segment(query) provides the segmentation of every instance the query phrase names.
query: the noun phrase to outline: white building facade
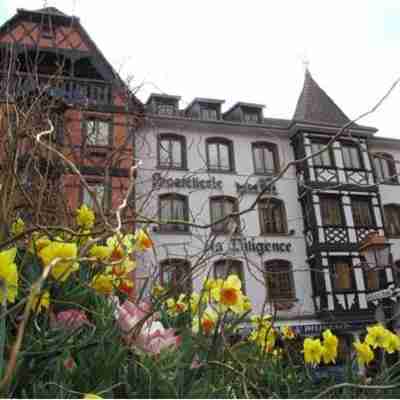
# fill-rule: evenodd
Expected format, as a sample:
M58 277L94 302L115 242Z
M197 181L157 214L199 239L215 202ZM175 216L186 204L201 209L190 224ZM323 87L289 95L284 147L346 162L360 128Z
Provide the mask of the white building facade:
M143 273L151 267L154 277L164 283L179 278L166 270L181 260L182 268L191 268L192 286L197 291L207 276L222 276L229 271L240 275L245 292L252 302L254 312L276 313L282 319L314 319L310 274L307 267L302 215L297 193L296 169L290 169L274 184L270 186L271 179L294 157L286 121L263 119L261 105L239 103L222 115L220 110L222 102L214 99L195 99L184 111L178 111L178 97L153 95L146 104L149 112L146 127L137 134L136 153L142 163L137 177L137 212L152 221L185 220L190 224L151 224L150 230L157 251L146 260ZM231 212L243 213L220 223L214 223ZM262 190L266 191L255 204Z
M165 285L173 283L183 290L199 290L206 276L219 277L233 272L240 276L244 290L253 304L253 312L274 314L278 324L290 324L303 334L319 333L324 327L330 327L337 332L357 337L365 325L374 321L374 306L367 301L367 293L396 282L397 276L391 265L379 272L366 272L358 249L360 244L371 231L391 237L393 260L400 259L400 203L396 161L400 159L400 141L375 138L376 129L353 124L320 156L303 160L323 147L349 119L317 84L307 70L304 85L292 120L263 118L263 106L258 104L238 103L222 114L222 100L196 98L184 110L179 107L179 96L152 94L146 104L146 124L136 135L136 156L141 162L137 176L136 207L138 218L149 231L155 244L155 251L143 258L137 274ZM297 161L276 182L271 183L289 162Z

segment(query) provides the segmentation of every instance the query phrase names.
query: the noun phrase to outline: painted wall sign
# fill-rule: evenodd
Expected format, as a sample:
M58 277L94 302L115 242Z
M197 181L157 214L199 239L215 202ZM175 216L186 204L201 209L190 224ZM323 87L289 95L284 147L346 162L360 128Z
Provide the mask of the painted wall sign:
M272 252L276 252L281 253L291 252L292 248L292 242L272 242L256 241L255 238L249 239L237 239L233 238L230 242L214 242L211 250L217 253L230 252L241 252L256 253L260 256L266 253Z
M237 193L241 194L246 193L252 193L257 194L265 190L268 187L266 191L265 193L275 194L277 193L275 184L270 185L269 188L268 185L271 181L271 179L269 178L260 178L256 183L252 183L246 182L242 184L238 182L235 183L236 187Z
M214 177L207 179L202 179L195 176L179 178L167 177L166 178L162 177L160 173L154 173L152 176L152 182L153 188L159 188L163 187L172 188L202 189L211 189L222 190L223 186L222 180L218 180Z

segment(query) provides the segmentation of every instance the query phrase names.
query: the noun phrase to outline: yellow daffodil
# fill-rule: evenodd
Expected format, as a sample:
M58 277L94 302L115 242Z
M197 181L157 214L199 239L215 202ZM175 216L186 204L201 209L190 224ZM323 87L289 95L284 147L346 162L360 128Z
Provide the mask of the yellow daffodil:
M357 354L357 360L360 366L365 365L363 364L368 365L374 358L374 353L370 347L367 343L361 343L359 340L352 345L355 347Z
M212 308L208 307L207 307L205 311L203 313L200 319L199 320L199 316L195 316L193 319L192 324L192 330L194 333L198 333L200 329L200 325L201 325L201 329L204 334L206 335L210 335L214 331L218 319L218 315Z
M167 311L170 316L175 317L180 314L186 312L188 308L188 306L185 300L186 295L182 293L176 301L174 298L170 298L166 300Z
M37 313L39 313L43 310L47 310L49 309L50 301L50 294L47 290L43 292L36 295L33 300L32 305L32 310Z
M50 273L55 280L65 281L69 276L73 272L79 269L79 264L73 260L77 255L78 251L76 243L51 242L50 244L45 247L40 251L39 255L45 267L52 263L56 258L62 258L51 269ZM63 259L70 259L68 260L61 260Z
M36 232L35 235L34 233L31 241L30 241L28 249L31 253L35 254L39 254L42 249L43 249L51 243L51 240L45 235L40 236Z
M94 276L89 286L98 292L105 295L109 295L112 294L114 287L116 283L115 277L111 274L109 273L103 273Z
M156 298L162 297L166 292L167 290L162 286L158 284L157 284L153 287L152 292L152 296Z
M198 293L194 292L190 295L189 302L191 312L193 315L197 313L199 306L200 300L200 296Z
M391 332L384 328L384 326L380 324L376 324L376 325L368 327L367 328L368 333L364 341L374 349L378 347L383 348L387 347L387 343Z
M326 329L323 333L323 349L322 356L324 363L328 364L329 363L336 363L338 344L338 338L329 330L331 329Z
M315 339L307 338L304 341L303 346L303 350L305 363L315 365L320 363L323 352L323 347L319 339Z
M389 332L387 341L386 341L384 349L387 353L391 354L396 351L400 351L400 337L397 335L391 332Z
M338 345L338 338L332 333L330 329L325 329L322 335L323 337L323 345L327 347L329 347L333 349L337 349Z
M153 243L151 239L143 229L140 229L140 230L136 232L134 239L135 239L136 248L140 251L144 251L153 247Z
M284 338L290 340L295 339L296 336L292 328L286 325L282 327L282 334Z
M263 352L271 352L274 348L276 342L277 334L275 330L273 329L272 324L268 322L259 326L257 329L253 330L249 337L249 341L255 342L259 346Z
M244 307L244 300L243 295L241 291L241 282L237 275L232 275L228 276L226 280L223 281L221 286L218 285L211 290L212 295L213 299L217 302L222 306L229 309L238 314L243 313Z
M2 305L5 294L8 302L12 303L14 302L18 292L18 275L17 266L15 263L15 259L17 251L16 248L13 248L0 252L0 303Z
M11 233L15 236L20 235L25 229L25 225L24 221L20 218L19 218L12 224L11 229Z
M76 221L78 226L84 229L89 229L93 228L95 220L95 215L92 209L91 209L85 204L84 203L81 207L76 210L77 215L76 217Z
M111 256L112 250L110 247L101 245L94 245L90 248L89 253L89 257L93 257L102 262L106 260Z

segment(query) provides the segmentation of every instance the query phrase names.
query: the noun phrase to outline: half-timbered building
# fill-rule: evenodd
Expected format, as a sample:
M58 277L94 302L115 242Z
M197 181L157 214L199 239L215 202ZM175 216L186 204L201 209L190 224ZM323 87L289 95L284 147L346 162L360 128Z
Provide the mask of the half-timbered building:
M32 11L21 9L9 20L0 27L0 81L2 112L8 114L6 119L15 123L17 113L20 117L28 110L38 116L37 126L30 125L31 131L21 139L21 161L20 172L24 174L23 181L28 190L35 190L35 170L42 174L47 170L52 172L46 180L45 200L40 214L50 218L53 213L63 213L67 205L67 214L83 202L93 205L93 199L81 184L78 176L68 169L56 168L55 162L48 168L49 153L40 148L34 140L36 134L49 128L47 117L52 120L55 130L50 140L66 157L74 162L98 197L99 205L107 212L118 204L127 190L129 170L133 162L133 133L140 121L142 112L141 104L130 92L81 24L79 18L65 14L53 6ZM37 169L35 164L25 169L24 154L39 165ZM59 204L54 201L63 191L68 204Z

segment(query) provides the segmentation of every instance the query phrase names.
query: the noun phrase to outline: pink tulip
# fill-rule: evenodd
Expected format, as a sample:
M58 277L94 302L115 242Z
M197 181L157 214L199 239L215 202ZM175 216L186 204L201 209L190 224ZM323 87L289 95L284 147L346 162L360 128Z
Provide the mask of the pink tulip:
M144 351L154 354L158 354L164 349L173 347L178 348L181 342L181 337L175 335L175 329L165 329L160 321L155 321L150 324L146 325L138 336L134 344L135 344Z
M85 312L79 310L73 309L69 309L71 310L61 311L56 315L56 319L54 323L56 328L71 329L75 330L86 324L90 325Z
M152 313L150 304L142 302L138 305L126 300L121 306L117 306L118 316L117 322L122 331L126 334L125 339L128 344L137 347L146 352L154 354L159 354L162 349L173 347L178 347L181 341L180 336L175 336L175 329L165 329L161 322L155 319L160 317L157 313ZM140 332L133 332L136 327L140 328Z
M146 317L150 317L151 313L151 305L147 303L142 302L137 305L129 301L125 301L122 305L117 307L118 313L118 317L117 322L123 332L127 333L133 330L140 321L145 321Z

